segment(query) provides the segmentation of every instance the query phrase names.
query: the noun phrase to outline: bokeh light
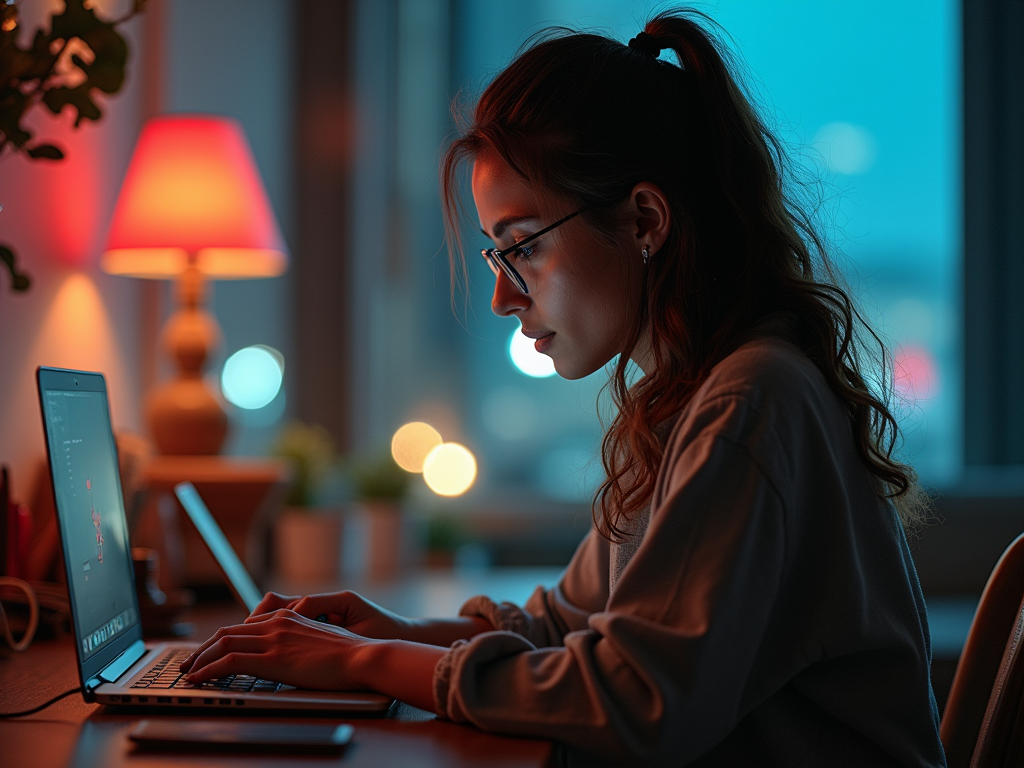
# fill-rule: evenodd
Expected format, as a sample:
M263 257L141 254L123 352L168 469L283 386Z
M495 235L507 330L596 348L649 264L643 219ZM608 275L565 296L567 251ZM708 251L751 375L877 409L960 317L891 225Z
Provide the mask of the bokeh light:
M423 465L424 480L430 489L441 496L458 496L466 492L474 483L477 472L476 459L468 449L458 443L445 443L434 448L427 456Z
M274 400L281 387L283 379L283 358L278 351L264 345L254 345L240 350L231 355L224 364L221 376L221 387L226 400L241 408L252 410L262 408Z
M938 394L939 385L938 378L938 367L932 354L924 346L902 346L893 353L894 378L892 382L899 397L909 404L920 404L933 398Z
M393 458L400 467L408 472L419 473L423 471L424 462L429 453L442 444L442 438L438 431L428 424L421 422L412 422L404 425L397 430L392 439L391 448Z
M821 127L817 133L812 144L820 152L830 171L842 174L853 175L866 173L874 164L877 156L875 139L866 129L846 122L832 122Z
M533 340L525 336L518 329L511 334L508 350L509 355L516 368L525 375L536 378L545 378L555 375L556 371L551 358L536 351Z

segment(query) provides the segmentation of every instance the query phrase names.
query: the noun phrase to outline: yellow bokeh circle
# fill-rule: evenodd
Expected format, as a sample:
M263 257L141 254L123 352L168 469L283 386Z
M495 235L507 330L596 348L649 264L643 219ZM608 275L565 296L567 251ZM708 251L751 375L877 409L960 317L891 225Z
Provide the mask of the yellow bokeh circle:
M477 472L477 464L474 456L468 449L458 443L444 443L431 451L426 458L423 465L424 480L430 489L439 495L446 496L458 496L470 488L475 480Z
M409 472L418 473L423 471L424 461L429 453L442 444L442 437L433 427L423 422L412 422L404 425L395 432L391 445L392 455L396 463L403 469Z

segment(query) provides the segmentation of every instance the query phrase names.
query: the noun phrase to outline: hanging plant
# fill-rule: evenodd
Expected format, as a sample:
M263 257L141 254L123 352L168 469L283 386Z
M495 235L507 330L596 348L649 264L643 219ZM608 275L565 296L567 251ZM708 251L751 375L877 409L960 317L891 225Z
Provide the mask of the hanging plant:
M147 0L134 0L131 9L122 17L113 21L100 20L84 0L65 0L65 10L52 16L49 31L38 30L28 48L19 47L18 7L16 0L0 0L0 158L13 151L33 160L60 161L64 156L63 151L53 143L36 140L32 130L23 124L26 115L42 103L56 116L68 105L75 113L74 128L86 120L97 121L103 112L94 100L95 91L110 94L117 93L123 85L128 54L127 44L116 28L143 10ZM30 285L29 277L18 270L16 256L9 246L0 244L0 258L10 275L12 291L26 291Z

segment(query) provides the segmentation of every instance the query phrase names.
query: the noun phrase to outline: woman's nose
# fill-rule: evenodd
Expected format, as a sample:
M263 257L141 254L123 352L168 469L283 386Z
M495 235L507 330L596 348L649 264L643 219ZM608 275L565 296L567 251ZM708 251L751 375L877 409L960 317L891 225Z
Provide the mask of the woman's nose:
M494 292L492 298L492 311L498 316L509 316L528 307L530 303L529 296L521 292L508 276L501 274L496 277Z

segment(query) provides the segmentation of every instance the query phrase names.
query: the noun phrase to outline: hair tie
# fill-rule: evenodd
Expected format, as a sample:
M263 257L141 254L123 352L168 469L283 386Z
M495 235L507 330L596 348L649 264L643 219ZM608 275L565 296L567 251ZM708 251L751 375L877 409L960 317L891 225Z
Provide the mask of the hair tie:
M660 54L662 47L653 36L642 30L638 35L628 42L628 47L646 54L656 59Z

